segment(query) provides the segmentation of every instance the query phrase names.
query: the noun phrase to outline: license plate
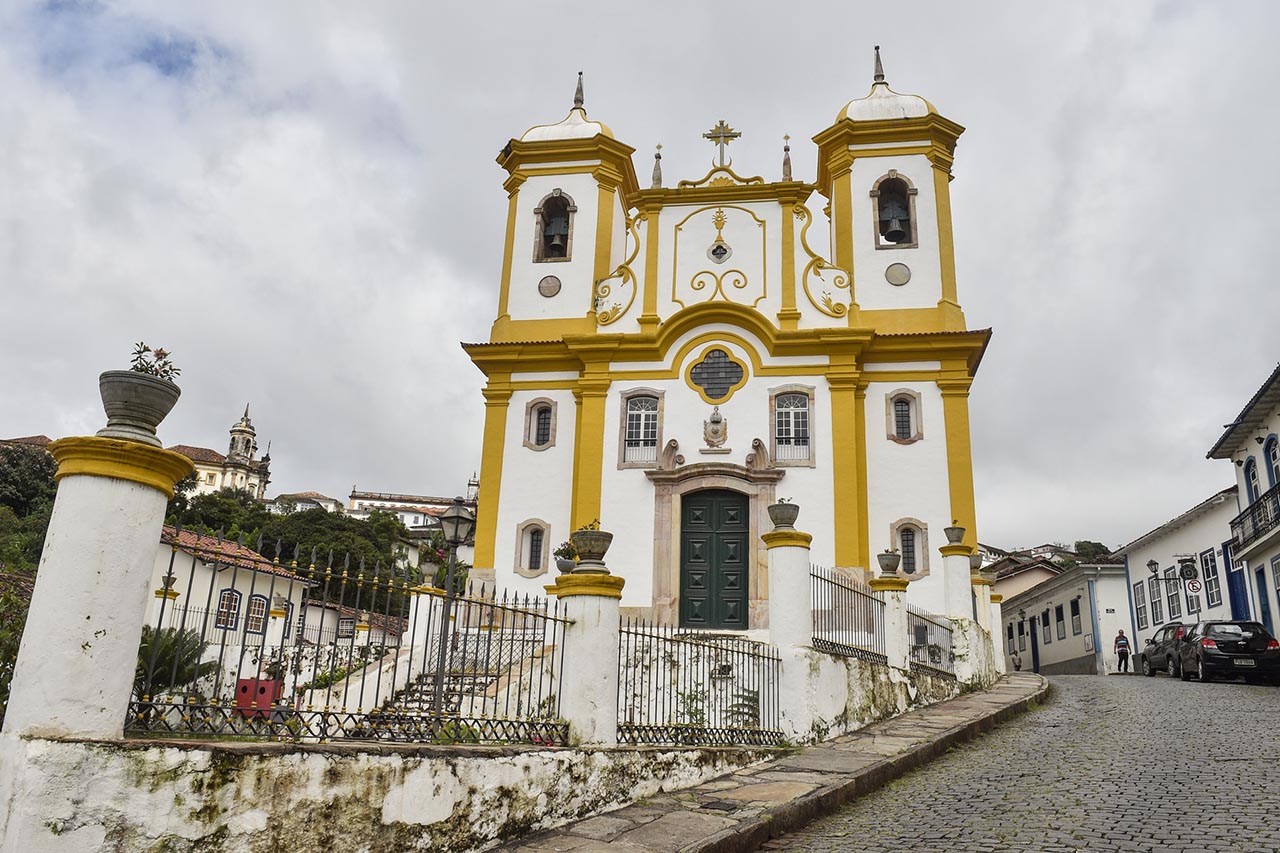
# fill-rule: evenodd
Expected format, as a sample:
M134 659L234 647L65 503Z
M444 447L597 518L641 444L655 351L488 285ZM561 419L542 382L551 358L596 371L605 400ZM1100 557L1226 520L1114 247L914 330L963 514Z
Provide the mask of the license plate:
M1251 659L1245 659L1235 658L1232 665L1239 666L1251 667L1255 665L1255 661Z

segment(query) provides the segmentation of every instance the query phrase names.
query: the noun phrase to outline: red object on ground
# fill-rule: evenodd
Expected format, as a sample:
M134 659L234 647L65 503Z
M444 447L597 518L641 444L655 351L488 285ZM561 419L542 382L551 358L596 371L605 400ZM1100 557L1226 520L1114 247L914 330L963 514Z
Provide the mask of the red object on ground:
M281 695L283 685L281 680L247 678L238 680L236 695L236 713L246 717L267 717L271 711L274 703Z

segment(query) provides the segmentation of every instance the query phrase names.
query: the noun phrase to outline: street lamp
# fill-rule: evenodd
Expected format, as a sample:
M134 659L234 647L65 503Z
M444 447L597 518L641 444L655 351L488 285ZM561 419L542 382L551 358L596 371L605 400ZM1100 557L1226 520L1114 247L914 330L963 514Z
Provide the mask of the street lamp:
M1157 575L1159 568L1159 563L1153 559L1148 561L1146 565L1148 570L1152 575Z
M455 596L455 585L454 581L457 547L465 542L471 535L475 522L474 514L465 506L463 497L455 497L453 504L440 515L439 520L444 539L449 548L449 557L445 580L445 596L442 610L439 648L433 695L437 725L442 717L443 703L444 674L448 656L450 625Z

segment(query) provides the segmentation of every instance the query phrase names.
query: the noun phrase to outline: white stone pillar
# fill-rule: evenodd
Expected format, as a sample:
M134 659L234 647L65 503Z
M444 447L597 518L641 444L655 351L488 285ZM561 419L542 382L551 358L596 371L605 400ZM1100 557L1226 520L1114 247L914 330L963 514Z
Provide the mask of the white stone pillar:
M412 596L407 635L403 643L413 646L426 646L430 644L432 637L438 637L440 632L440 620L442 616L445 591L428 585L411 588Z
M1008 662L1006 657L1005 640L1005 633L1002 616L1002 607L1003 595L991 592L989 596L990 602L991 638L993 649L993 660L996 670L1000 673L1008 672Z
M945 610L943 614L951 619L974 619L974 609L970 565L969 557L973 550L971 546L958 543L943 545L939 550L943 557L943 569L945 585Z
M620 600L625 580L602 571L562 573L546 590L560 599L564 606L563 614L570 622L565 626L562 665L571 675L565 679L565 687L560 696L560 714L569 724L570 744L577 745L616 746L618 721L618 650L620 634Z
M811 535L791 528L781 527L760 536L768 548L768 607L770 640L781 648L791 646L811 646L813 641L812 586L810 576L810 557Z
M885 649L888 665L905 670L910 668L910 641L908 635L908 625L906 603L907 580L895 576L873 577L870 582L871 589L879 594L884 603Z
M139 645L166 505L175 483L193 471L192 463L184 456L137 442L98 437L72 437L53 442L48 448L58 463L58 489L12 683L4 727L5 735L40 737L121 738L133 683Z
M971 585L973 594L976 599L976 612L978 624L986 631L993 632L993 624L991 620L991 591L992 581L977 571L972 571L971 576Z

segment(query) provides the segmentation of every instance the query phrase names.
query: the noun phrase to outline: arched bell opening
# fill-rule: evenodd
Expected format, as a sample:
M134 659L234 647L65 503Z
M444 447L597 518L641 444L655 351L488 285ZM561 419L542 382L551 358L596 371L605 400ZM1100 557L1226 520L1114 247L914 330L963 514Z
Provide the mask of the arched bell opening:
M872 199L876 244L877 248L915 248L918 244L915 204L916 188L903 176L893 169L877 181L870 193Z

